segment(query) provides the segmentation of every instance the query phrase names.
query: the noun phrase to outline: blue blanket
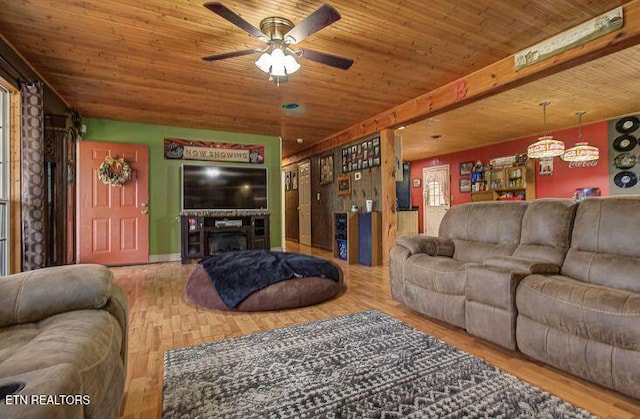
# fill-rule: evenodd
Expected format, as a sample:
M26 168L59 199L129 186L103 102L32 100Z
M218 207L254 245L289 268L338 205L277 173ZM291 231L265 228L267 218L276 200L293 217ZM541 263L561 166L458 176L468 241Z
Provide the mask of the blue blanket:
M340 278L340 273L337 267L328 261L317 257L294 253L275 252L263 250L249 250L219 253L201 261L200 265L204 268L223 302L230 308L234 308L247 297L256 291L275 283L294 278L316 276L328 278L338 282Z

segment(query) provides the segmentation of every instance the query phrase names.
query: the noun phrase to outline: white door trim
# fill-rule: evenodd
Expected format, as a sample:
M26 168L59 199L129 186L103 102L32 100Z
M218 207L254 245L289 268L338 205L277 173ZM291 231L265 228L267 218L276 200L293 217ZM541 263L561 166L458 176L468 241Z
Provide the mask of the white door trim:
M423 177L422 181L423 187L423 232L421 233L427 234L428 230L428 200L429 174L432 172L439 172L445 170L447 171L445 192L443 191L444 206L443 210L446 212L450 208L451 191L450 168L450 164L443 164L445 165L432 166L423 168Z

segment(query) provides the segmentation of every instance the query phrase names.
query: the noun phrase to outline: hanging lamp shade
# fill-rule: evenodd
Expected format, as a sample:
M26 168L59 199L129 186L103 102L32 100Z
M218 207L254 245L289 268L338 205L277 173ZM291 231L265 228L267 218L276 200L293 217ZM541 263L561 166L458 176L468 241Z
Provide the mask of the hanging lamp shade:
M570 148L566 150L562 156L562 160L572 162L591 161L599 159L599 150L597 147L588 145L588 142L578 142L575 146Z
M528 158L541 158L554 157L558 156L563 155L565 148L564 143L561 141L556 139L552 136L544 136L538 138L538 141L528 146L527 152Z
M582 140L582 115L587 112L582 111L576 113L578 116L578 126L579 132L578 137L578 141L575 146L570 148L564 152L561 158L565 161L572 162L594 161L599 159L599 151L598 147L592 146Z
M527 154L529 158L543 158L554 157L563 155L565 148L564 142L546 134L546 108L551 102L546 101L539 104L543 107L543 136L539 137L537 142L529 145L527 149Z

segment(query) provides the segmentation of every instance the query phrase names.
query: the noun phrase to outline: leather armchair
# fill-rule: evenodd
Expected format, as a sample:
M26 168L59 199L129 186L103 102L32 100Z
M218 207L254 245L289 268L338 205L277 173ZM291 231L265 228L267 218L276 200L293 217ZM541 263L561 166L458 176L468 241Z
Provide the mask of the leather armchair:
M52 395L67 394L88 396L89 403L60 406L44 405L16 405L0 404L0 417L25 418L116 418L123 395L127 357L127 317L128 309L126 295L114 284L111 271L104 266L84 264L41 269L12 275L0 278L0 386L16 382L25 384L19 395Z

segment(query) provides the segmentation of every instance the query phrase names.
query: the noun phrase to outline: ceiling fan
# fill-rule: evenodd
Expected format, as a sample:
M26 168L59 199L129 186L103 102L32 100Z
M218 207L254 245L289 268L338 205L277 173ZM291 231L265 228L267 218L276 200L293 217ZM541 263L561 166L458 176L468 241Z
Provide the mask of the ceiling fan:
M297 25L287 19L280 17L269 17L262 20L259 29L219 2L209 2L204 4L205 7L268 45L263 49L252 49L209 55L201 58L206 61L214 61L258 53L262 54L256 62L257 67L270 75L270 79L278 85L288 80L288 75L296 71L301 67L294 58L303 58L333 67L347 70L353 64L353 60L305 48L293 48L293 46L309 36L330 25L341 18L340 14L332 6L325 4L316 10Z

